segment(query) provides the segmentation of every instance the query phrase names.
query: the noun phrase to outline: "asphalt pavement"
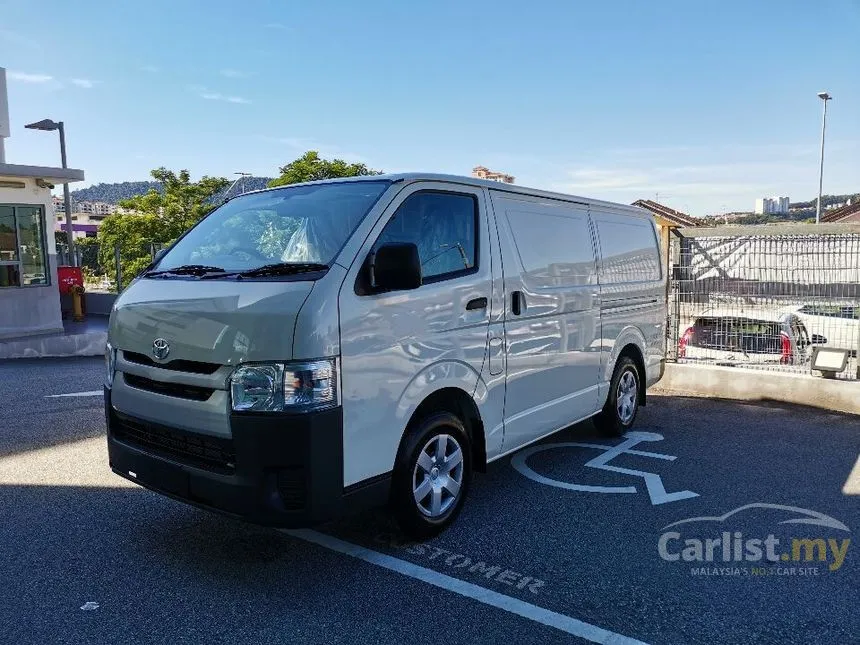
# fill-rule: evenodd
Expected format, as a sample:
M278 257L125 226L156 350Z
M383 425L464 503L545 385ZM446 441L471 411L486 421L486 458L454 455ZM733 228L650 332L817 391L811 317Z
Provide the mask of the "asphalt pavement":
M103 361L95 359L0 362L0 548L4 554L0 568L0 641L22 643L498 643L587 642L574 634L608 642L687 643L860 643L860 569L851 534L860 526L860 499L847 484L860 454L860 418L799 407L655 396L641 413L634 432L625 439L601 439L588 421L550 437L528 452L502 459L476 478L465 509L452 529L424 545L406 542L382 509L293 534L248 525L167 499L114 476L107 467L102 402L99 396L45 397L99 391ZM769 541L776 561L765 559Z

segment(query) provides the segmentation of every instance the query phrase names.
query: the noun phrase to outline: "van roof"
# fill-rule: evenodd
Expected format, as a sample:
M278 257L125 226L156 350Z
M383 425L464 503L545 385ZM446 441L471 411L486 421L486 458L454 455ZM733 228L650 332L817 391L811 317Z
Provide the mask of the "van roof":
M651 218L651 214L644 209L635 206L562 193L530 188L523 186L464 176L434 173L407 172L409 173L398 173L329 179L251 191L245 194L275 190L292 186L347 182L374 181L384 180L394 183L399 182L434 181L484 187L500 192L580 203L589 205L610 207L616 210L620 208L631 214L646 218Z

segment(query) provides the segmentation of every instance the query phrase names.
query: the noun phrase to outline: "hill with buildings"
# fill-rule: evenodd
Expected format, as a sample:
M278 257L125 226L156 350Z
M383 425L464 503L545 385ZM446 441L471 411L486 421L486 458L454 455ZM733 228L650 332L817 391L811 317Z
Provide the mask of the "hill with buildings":
M101 202L114 205L126 199L145 194L152 189L160 191L161 187L160 182L150 181L131 181L115 183L101 183L85 188L71 191L71 199L77 203L84 202ZM267 177L244 177L244 183L240 180L231 191L229 195L233 196L241 191L243 186L245 192L265 188L271 179ZM225 194L221 193L214 201L219 201Z

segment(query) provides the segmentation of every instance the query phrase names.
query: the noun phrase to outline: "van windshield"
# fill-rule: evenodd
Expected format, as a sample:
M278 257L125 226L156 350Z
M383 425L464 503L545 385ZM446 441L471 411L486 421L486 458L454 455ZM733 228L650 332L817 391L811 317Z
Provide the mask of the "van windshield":
M355 229L391 182L385 181L358 181L326 184L295 186L237 197L217 209L202 220L172 247L155 267L157 273L198 266L224 272L245 272L276 264L329 265Z

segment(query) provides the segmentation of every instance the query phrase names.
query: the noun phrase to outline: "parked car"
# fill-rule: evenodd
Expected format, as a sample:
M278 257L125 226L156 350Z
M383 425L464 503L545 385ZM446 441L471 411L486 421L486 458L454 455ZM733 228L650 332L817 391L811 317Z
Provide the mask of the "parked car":
M759 313L741 314L721 312L706 312L697 317L681 336L678 349L678 357L693 361L701 361L727 365L762 364L789 365L800 365L809 361L811 344L825 344L828 339L819 335L810 336L802 320L795 314L775 314Z
M801 318L811 334L817 334L827 338L827 345L838 348L851 350L852 355L856 355L860 338L860 307L848 305L805 303L791 311Z
M651 385L663 375L666 320L666 277L661 267L657 229L650 215L639 208L461 177L403 174L293 185L237 196L213 211L165 252L117 298L110 320L105 389L110 467L120 476L174 498L269 525L304 526L389 501L404 531L417 538L433 535L452 522L462 506L474 470L588 417L614 437L630 429Z

